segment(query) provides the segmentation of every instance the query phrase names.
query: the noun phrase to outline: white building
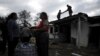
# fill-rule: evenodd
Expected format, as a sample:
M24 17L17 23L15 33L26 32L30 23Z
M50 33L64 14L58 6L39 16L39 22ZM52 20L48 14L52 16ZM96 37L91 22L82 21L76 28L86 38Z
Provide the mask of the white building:
M53 35L57 36L56 35L60 38L62 39L62 37L59 37L60 33L63 37L63 41L65 41L69 43L72 43L78 46L78 47L83 46L83 47L87 47L91 45L98 47L100 47L100 34L98 33L97 35L97 32L100 32L100 20L99 19L100 17L89 17L85 14L84 13L80 13L76 15L74 15L71 17L66 17L62 19L50 22L50 24L52 24L50 27L50 36L55 36ZM96 34L94 34L95 31ZM92 34L91 32L92 30Z

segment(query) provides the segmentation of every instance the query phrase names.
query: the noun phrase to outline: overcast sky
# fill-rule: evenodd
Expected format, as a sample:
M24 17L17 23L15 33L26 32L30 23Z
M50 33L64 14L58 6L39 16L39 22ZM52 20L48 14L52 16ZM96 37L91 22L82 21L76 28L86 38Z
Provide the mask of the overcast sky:
M18 12L24 10L30 11L33 18L34 18L36 14L43 11L47 12L47 13L49 17L49 21L56 20L57 19L56 16L60 8L62 12L66 10L67 9L66 5L68 4L72 6L73 12L73 14L77 14L79 12L87 13L89 16L93 16L100 15L100 0L0 0L0 14L1 16L5 16L10 13L13 12ZM61 16L62 18L66 16L68 16L68 12L65 13L61 15L63 16Z

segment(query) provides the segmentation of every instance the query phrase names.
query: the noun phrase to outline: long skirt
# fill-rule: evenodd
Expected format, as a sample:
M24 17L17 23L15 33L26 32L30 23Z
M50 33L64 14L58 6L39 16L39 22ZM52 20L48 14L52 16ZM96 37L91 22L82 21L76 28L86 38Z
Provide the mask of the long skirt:
M48 56L48 48L49 38L49 34L46 32L44 32L40 34L36 37L36 40L37 50L38 56Z

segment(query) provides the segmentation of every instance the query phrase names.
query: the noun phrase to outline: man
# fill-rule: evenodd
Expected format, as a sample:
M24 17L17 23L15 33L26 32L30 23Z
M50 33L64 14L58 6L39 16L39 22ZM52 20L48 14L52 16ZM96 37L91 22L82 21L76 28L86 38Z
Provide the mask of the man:
M7 25L8 37L8 56L13 56L14 55L14 51L17 44L18 43L19 35L20 31L19 33L19 27L16 21L17 19L17 14L14 12L12 13L8 16L9 21L8 19Z
M69 16L72 16L73 10L72 12L72 7L69 5L67 5L68 10L67 8L67 10L62 13L64 13L68 11L69 12Z
M62 14L61 11L60 9L57 15L58 20L60 20L61 14Z

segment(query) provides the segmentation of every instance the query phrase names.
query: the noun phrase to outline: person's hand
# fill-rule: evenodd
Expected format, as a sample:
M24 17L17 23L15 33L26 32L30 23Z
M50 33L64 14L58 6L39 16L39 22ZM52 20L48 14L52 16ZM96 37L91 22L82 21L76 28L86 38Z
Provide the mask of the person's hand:
M34 29L32 30L37 31L39 29Z
M30 27L30 29L35 29L37 27Z

